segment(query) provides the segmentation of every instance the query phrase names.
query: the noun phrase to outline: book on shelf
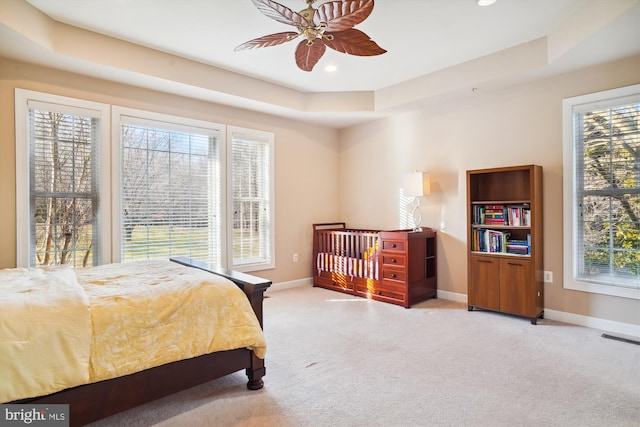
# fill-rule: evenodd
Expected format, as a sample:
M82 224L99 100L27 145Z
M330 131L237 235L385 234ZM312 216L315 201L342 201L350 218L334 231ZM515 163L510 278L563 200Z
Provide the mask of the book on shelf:
M508 221L509 225L516 226L530 226L530 209L528 204L524 204L526 205L510 206L508 208Z
M507 242L507 253L522 255L527 255L529 254L528 247L525 245L517 245Z
M478 252L501 253L507 253L507 242L511 233L496 230L486 229L472 229L472 240L471 244L472 250Z
M510 240L510 232L488 229L473 229L471 236L471 250L475 252L500 253L505 253L517 255L531 255L531 249L530 234L528 234L526 240L522 240L518 239Z
M516 205L482 205L480 204L472 206L472 221L474 225L501 225L517 227L522 226L528 227L531 223L530 207L527 203Z
M520 255L531 255L530 234L528 234L526 240L515 240L517 239L507 241L506 245L507 249L507 253L515 254Z
M492 205L474 205L472 209L472 218L473 224L505 224L504 213L502 207L499 209Z

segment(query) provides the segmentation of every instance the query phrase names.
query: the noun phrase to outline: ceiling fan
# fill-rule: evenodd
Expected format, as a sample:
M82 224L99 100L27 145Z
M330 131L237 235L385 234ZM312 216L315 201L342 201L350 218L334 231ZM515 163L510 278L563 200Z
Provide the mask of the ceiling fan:
M387 51L379 46L365 33L353 27L366 19L372 11L374 6L374 0L344 0L330 1L319 5L316 10L311 6L318 0L304 0L307 4L307 8L298 13L272 0L252 0L260 12L270 18L282 23L296 27L297 32L290 31L271 34L248 41L236 47L235 51L279 45L302 36L303 40L298 44L295 54L296 65L302 70L310 72L326 51L326 47L348 54L360 56L371 56L383 54Z

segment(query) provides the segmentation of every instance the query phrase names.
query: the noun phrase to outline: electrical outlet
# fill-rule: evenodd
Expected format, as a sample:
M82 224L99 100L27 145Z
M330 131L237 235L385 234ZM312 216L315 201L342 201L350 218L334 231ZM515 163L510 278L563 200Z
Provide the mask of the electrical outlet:
M550 271L544 271L544 282L547 283L553 283L553 273Z
M299 254L295 253L293 255L293 262L298 262L298 255Z

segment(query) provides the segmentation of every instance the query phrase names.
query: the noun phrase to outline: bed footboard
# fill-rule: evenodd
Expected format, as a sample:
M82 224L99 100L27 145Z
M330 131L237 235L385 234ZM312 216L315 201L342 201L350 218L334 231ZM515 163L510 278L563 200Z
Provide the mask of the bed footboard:
M261 327L263 327L263 305L264 293L270 286L272 282L255 276L219 267L214 269L208 264L198 261L182 257L171 257L170 260L183 265L196 268L225 277L235 283L238 287L244 291L247 296L259 322ZM248 379L247 388L251 390L257 390L263 387L263 382L262 378L266 373L264 364L264 360L257 357L251 351L251 366L245 369Z

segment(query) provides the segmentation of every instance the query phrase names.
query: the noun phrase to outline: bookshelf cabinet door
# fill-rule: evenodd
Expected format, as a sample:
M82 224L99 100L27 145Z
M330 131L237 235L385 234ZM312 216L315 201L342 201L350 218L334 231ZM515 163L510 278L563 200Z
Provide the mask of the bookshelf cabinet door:
M531 264L529 260L515 259L500 259L500 310L509 313L531 317L536 317L535 291L532 279Z
M470 271L468 295L468 305L475 306L495 310L500 310L500 266L499 259L485 256L471 256L470 263Z

